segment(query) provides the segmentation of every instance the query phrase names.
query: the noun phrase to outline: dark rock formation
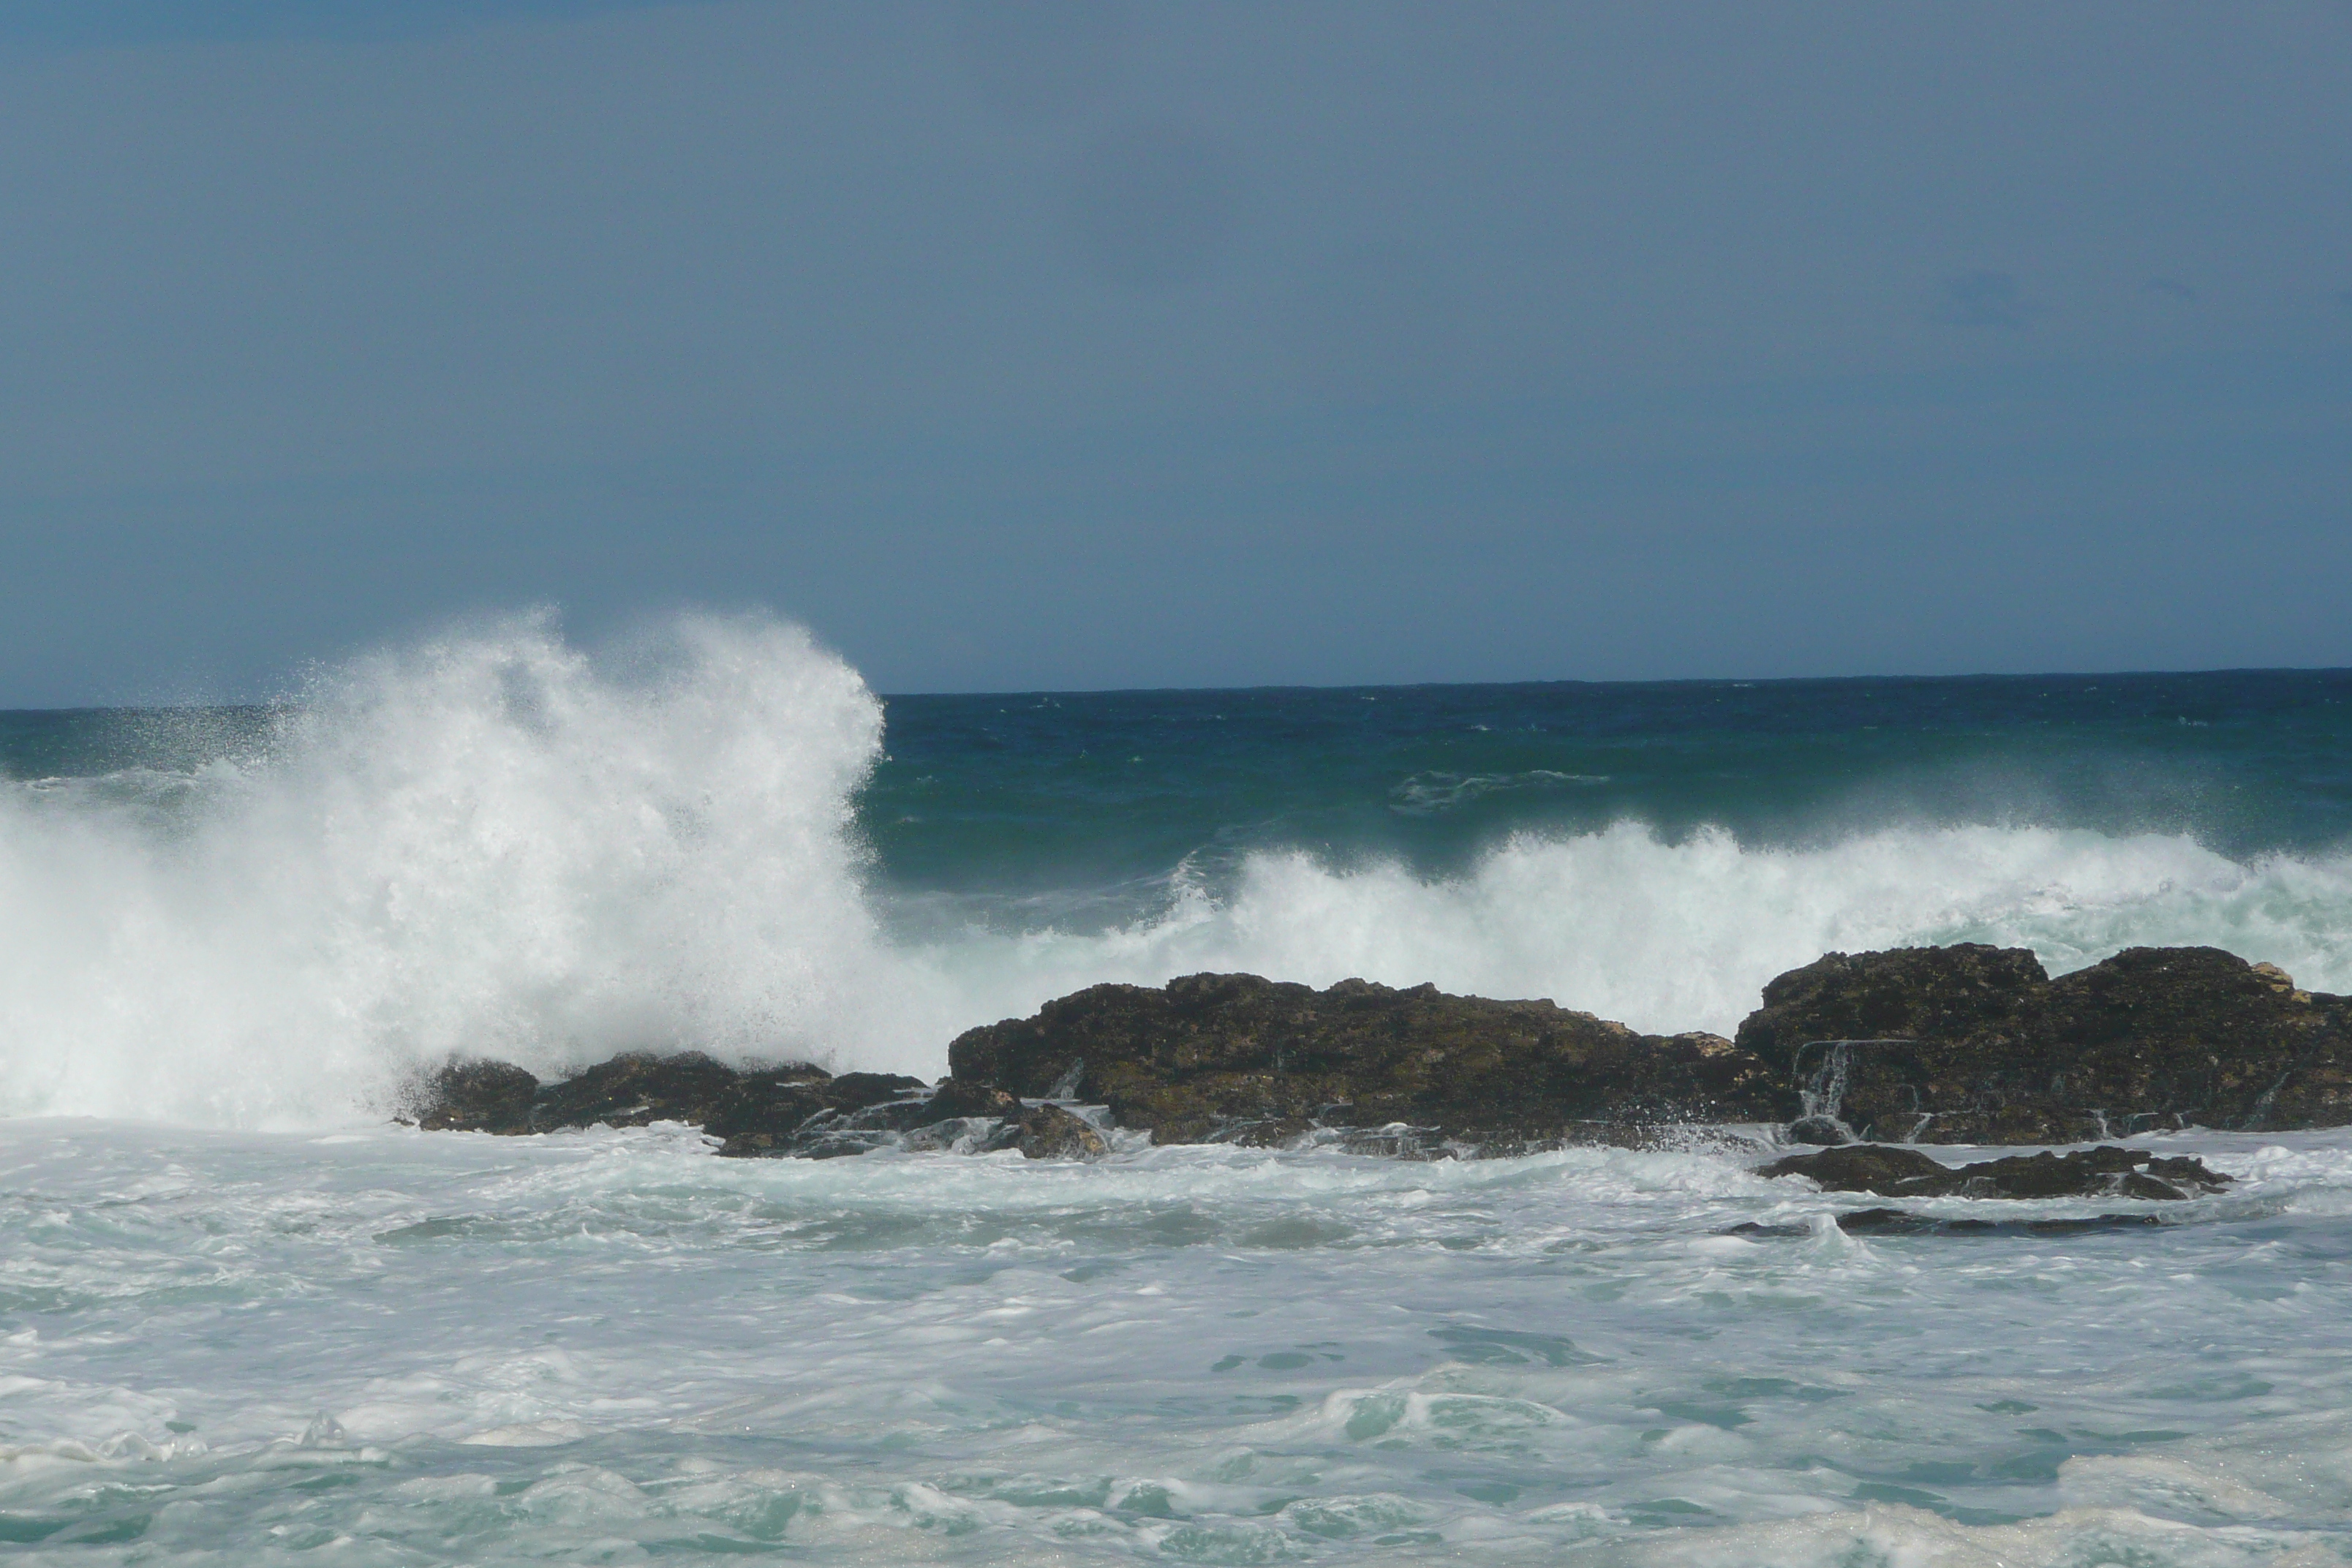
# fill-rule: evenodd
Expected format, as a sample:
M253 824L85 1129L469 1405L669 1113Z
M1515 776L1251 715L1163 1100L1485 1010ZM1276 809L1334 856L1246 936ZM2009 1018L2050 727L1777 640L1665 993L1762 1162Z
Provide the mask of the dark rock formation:
M876 1097L856 1092L873 1086L855 1085L846 1095L835 1091L836 1079L816 1068L801 1067L742 1072L728 1090L717 1097L700 1123L706 1131L727 1141L739 1152L767 1150L787 1141L810 1120L832 1113L853 1112L890 1094Z
M1886 1195L1903 1195L1915 1190L1911 1184L1927 1184L1927 1191L1941 1192L1953 1169L1913 1149L1871 1144L1848 1144L1809 1154L1789 1156L1759 1168L1759 1173L1769 1177L1803 1174L1825 1190L1867 1192Z
M2189 1156L2157 1157L2145 1151L2104 1145L2061 1155L2047 1150L2030 1155L2011 1156L1960 1167L1961 1193L2023 1199L2113 1194L2155 1200L2176 1200L2224 1189L2233 1180Z
M1094 1126L1066 1109L1049 1103L1032 1108L1020 1121L1017 1147L1024 1156L1034 1159L1095 1159L1109 1152L1108 1142Z
M961 1118L1018 1119L1024 1110L1019 1098L993 1086L950 1077L940 1080L928 1101L931 1112L937 1119Z
M509 1133L672 1119L699 1124L734 1155L855 1153L887 1145L984 1150L1016 1147L1039 1157L1097 1157L1107 1145L1086 1119L1035 1104L1085 1097L1162 1143L1216 1141L1270 1146L1308 1142L1390 1155L1506 1154L1568 1142L1690 1146L1700 1124L1770 1121L1825 1152L1780 1163L1843 1189L1906 1196L1963 1190L2004 1195L2176 1195L2210 1184L2203 1167L2115 1149L1988 1163L1960 1172L1865 1141L2071 1144L2162 1125L2266 1129L2352 1124L2352 999L2299 992L2284 973L2210 948L2137 949L2053 982L2031 952L1969 945L1829 956L1773 980L1734 1042L1703 1033L1654 1037L1544 1001L1497 1001L1346 980L1323 991L1244 975L1193 974L1160 988L1101 984L1047 1004L1034 1016L968 1031L949 1047L953 1076L929 1091L915 1079L795 1066L738 1071L700 1054L625 1054L552 1084L500 1062L455 1062L417 1087L412 1116L421 1126Z
M815 1069L789 1068L742 1073L736 1089L702 1124L706 1131L725 1139L720 1153L735 1157L796 1155L821 1158L859 1154L898 1141L897 1135L956 1115L953 1110L933 1113L921 1079L901 1075L854 1072L834 1077L806 1077ZM778 1071L796 1076L779 1080Z
M629 1052L548 1085L519 1067L493 1061L454 1062L415 1087L408 1120L427 1130L467 1130L511 1134L677 1121L694 1123L723 1142L719 1153L736 1157L840 1157L893 1146L985 1152L1013 1147L1037 1159L1095 1159L1109 1152L1108 1141L1087 1120L1057 1105L1025 1106L1019 1098L987 1084L951 1077L928 1091L920 1079L898 1075L856 1072L835 1076L807 1065L739 1070L693 1052L669 1056Z
M1948 1166L1914 1149L1869 1144L1853 1144L1783 1158L1759 1169L1765 1177L1803 1175L1827 1190L1899 1197L1958 1196L2026 1199L2089 1196L2117 1196L2175 1201L2223 1189L2231 1180L2188 1156L2159 1157L2147 1151L2105 1145L2060 1155L2048 1151L2029 1156L2012 1156L1957 1167Z
M971 1030L950 1046L952 1074L1033 1099L1083 1095L1108 1106L1118 1125L1150 1131L1163 1144L1223 1137L1278 1142L1318 1127L1368 1130L1404 1124L1417 1146L1453 1140L1499 1152L1578 1137L1581 1125L1785 1120L1796 1100L1754 1056L1713 1035L1653 1037L1543 1001L1507 1002L1441 994L1433 984L1402 991L1351 979L1323 991L1244 975L1199 974L1158 989L1106 984L1047 1004L1035 1016Z
M450 1063L422 1086L411 1119L421 1128L430 1131L452 1130L514 1133L529 1131L533 1100L541 1085L533 1074L505 1062L475 1060Z
M859 1152L913 1128L970 1117L1018 1116L1019 1101L978 1086L958 1086L949 1103L937 1105L919 1079L901 1075L851 1073L836 1077L808 1065L738 1071L696 1051L666 1056L624 1053L566 1079L544 1084L524 1069L500 1061L453 1062L414 1088L409 1119L421 1128L517 1134L605 1125L643 1126L660 1120L690 1122L726 1141L722 1152L738 1154Z
M1912 1142L2008 1143L2076 1142L2147 1129L2191 1124L2256 1130L2352 1123L2352 999L2301 993L2283 973L2211 948L2135 949L2053 982L2031 952L1965 944L1852 955L1833 953L1769 984L1760 1008L1741 1025L1737 1044L1799 1093L1813 1136L1838 1130Z

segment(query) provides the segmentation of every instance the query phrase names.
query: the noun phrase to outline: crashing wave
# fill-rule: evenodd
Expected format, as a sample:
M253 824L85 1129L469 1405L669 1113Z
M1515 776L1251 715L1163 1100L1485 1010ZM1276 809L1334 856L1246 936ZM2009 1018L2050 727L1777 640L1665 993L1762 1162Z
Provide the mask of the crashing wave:
M279 713L262 744L190 773L0 791L0 1114L94 1114L218 1125L306 1127L382 1112L415 1074L456 1054L500 1058L549 1076L635 1047L937 1076L954 1036L1103 980L1153 984L1198 971L1244 972L1324 986L1349 977L1498 997L1548 997L1654 1032L1732 1028L1769 978L1826 952L1970 940L2030 947L2062 973L2136 944L2210 944L2280 964L2316 990L2352 990L2352 856L2231 858L2186 836L1990 826L1888 826L1801 847L1751 845L1719 828L1670 839L1641 823L1508 839L1450 877L1293 850L1258 850L1214 885L1181 868L1154 913L1109 927L1057 921L1044 905L1022 921L902 920L910 900L878 886L854 812L882 742L882 709L856 671L794 626L762 617L684 617L619 658L595 658L565 642L550 616L529 615L429 638L323 673Z

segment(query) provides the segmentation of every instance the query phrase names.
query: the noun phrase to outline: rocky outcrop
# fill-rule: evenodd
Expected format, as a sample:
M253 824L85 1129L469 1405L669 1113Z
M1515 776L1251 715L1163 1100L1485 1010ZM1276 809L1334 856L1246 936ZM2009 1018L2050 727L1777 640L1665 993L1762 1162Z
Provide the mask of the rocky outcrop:
M2022 1199L2100 1196L2177 1201L2224 1189L2231 1181L2192 1157L2161 1157L2149 1151L2105 1145L2059 1155L2050 1151L1951 1167L1915 1149L1870 1144L1853 1144L1782 1158L1759 1169L1766 1177L1805 1176L1826 1191L1866 1193L1886 1197L1962 1197Z
M999 1147L1020 1137L1021 1101L988 1086L946 1080L931 1090L911 1076L855 1072L835 1076L807 1064L739 1071L698 1052L668 1055L626 1053L550 1084L510 1064L487 1061L453 1062L414 1088L406 1118L422 1128L516 1134L602 1126L639 1126L660 1121L687 1121L724 1141L719 1152L736 1156L854 1154L915 1138L922 1147L985 1142L1009 1126Z
M1966 944L1851 955L1833 953L1771 982L1736 1041L1804 1100L1797 1135L1813 1142L1869 1136L1927 1142L2065 1143L2186 1124L2262 1130L2352 1123L2352 1001L2299 991L2284 973L2211 948L2134 949L2053 981L2029 951Z
M1150 1131L1156 1142L1284 1142L1327 1129L1383 1152L1412 1153L1455 1144L1497 1153L1654 1124L1785 1120L1797 1099L1757 1057L1714 1035L1651 1036L1544 1001L1497 1001L1442 994L1432 984L1402 991L1353 979L1320 991L1244 974L1195 974L1156 988L1106 984L1047 1004L1035 1016L970 1030L949 1047L955 1079L992 1083L1024 1097L1083 1097L1107 1106L1118 1125Z
M1786 1140L1828 1149L1780 1166L1837 1185L1840 1171L1873 1173L1841 1189L1905 1196L1960 1190L2011 1195L2160 1194L2203 1179L2135 1151L2096 1150L2012 1172L1998 1161L1954 1173L1913 1150L1839 1148L1872 1138L1906 1142L2073 1143L2187 1124L2260 1130L2352 1124L2352 1000L2299 991L2284 973L2210 948L2135 949L2053 982L2030 951L1964 944L1825 957L1773 980L1733 1041L1703 1033L1655 1037L1546 1001L1499 1001L1348 980L1322 990L1242 974L1194 974L1160 987L1101 984L1047 1004L1034 1016L969 1030L949 1047L952 1077L928 1089L915 1078L788 1066L739 1071L701 1054L625 1054L553 1083L501 1062L455 1062L417 1087L411 1116L420 1126L509 1133L674 1119L700 1125L731 1155L848 1155L885 1146L1022 1151L1040 1158L1097 1158L1110 1147L1103 1128L1063 1103L1081 1098L1161 1144L1210 1141L1271 1146L1309 1142L1391 1155L1507 1154L1568 1142L1693 1143L1711 1123L1777 1123Z

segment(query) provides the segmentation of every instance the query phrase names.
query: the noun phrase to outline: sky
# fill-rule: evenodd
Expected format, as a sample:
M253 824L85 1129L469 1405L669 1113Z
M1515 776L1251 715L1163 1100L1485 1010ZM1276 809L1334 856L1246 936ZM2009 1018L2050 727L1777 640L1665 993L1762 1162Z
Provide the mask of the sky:
M2352 2L1544 5L992 0L986 4L409 0L0 0L0 707L247 698L280 690L303 665L482 611L551 604L589 642L682 606L766 607L806 623L886 691L2352 665Z

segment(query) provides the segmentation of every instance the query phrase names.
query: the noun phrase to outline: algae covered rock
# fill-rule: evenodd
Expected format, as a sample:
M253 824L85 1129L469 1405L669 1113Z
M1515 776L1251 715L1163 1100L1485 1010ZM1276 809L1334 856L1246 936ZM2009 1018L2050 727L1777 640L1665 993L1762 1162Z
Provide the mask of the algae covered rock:
M1021 1100L1013 1095L994 1086L950 1077L937 1083L928 1102L929 1113L937 1120L982 1118L1017 1119L1024 1113Z
M1097 1129L1079 1116L1063 1107L1048 1103L1031 1109L1020 1120L1017 1147L1023 1155L1031 1159L1096 1159L1109 1152L1109 1144Z
M968 1031L949 1047L954 1079L989 1083L1024 1098L1084 1098L1107 1105L1118 1125L1148 1131L1163 1144L1265 1131L1271 1142L1313 1129L1412 1129L1415 1138L1512 1148L1574 1137L1596 1125L1782 1120L1795 1101L1755 1056L1714 1035L1651 1036L1544 1001L1497 1001L1441 994L1433 984L1401 990L1352 979L1322 990L1243 974L1197 974L1158 987L1101 984L1047 1004L1034 1016Z

